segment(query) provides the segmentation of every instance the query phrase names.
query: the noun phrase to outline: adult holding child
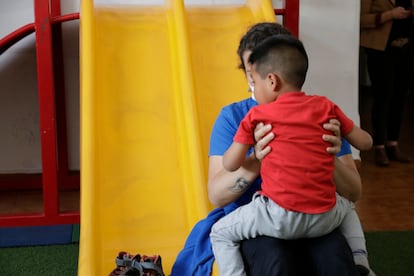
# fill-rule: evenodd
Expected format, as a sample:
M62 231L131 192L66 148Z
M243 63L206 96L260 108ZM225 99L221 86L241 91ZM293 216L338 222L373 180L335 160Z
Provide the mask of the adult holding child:
M223 155L231 144L240 122L250 109L258 104L253 97L249 98L223 108L214 125L210 141L208 183L209 199L217 208L210 213L207 218L196 224L189 236L172 269L172 276L180 275L210 275L214 258L209 237L212 225L219 219L241 206L251 201L253 194L260 189L261 181L259 174L261 164L260 160L270 152L268 144L274 137L270 125L259 124L255 132L256 143L254 151L250 151L239 169L233 172L226 171L223 166ZM266 237L259 237L241 242L241 249L247 271L251 275L359 275L355 267L349 246L341 233L337 229L331 233L315 239L303 239L289 241ZM334 145L326 149L330 153L339 157L335 159L335 182L338 192L352 201L357 201L361 193L361 181L352 157L349 145L344 139L341 144L339 126L334 122L327 122L324 128L333 131L336 135L329 135L321 133L321 137ZM275 23L260 23L251 27L241 40L238 51L241 63L240 68L244 70L252 90L252 84L249 75L250 66L247 62L252 49L259 43L270 36L290 33L279 24Z
M361 0L360 33L360 44L365 50L367 61L367 67L373 93L373 99L371 115L372 132L375 154L375 163L379 166L388 166L391 159L403 163L408 163L412 160L400 150L399 145L400 132L404 113L405 102L412 77L412 57L414 34L414 0Z
M255 145L254 130L259 121L271 124L275 137L269 145L273 148L261 162L262 186L260 192L255 193L251 202L238 208L214 224L210 235L214 254L222 276L246 275L244 264L239 247L241 241L261 236L266 236L284 239L312 238L328 234L341 225L350 212L354 212L353 205L350 201L338 195L333 181L334 157L326 153L326 142L321 139L322 125L333 117L340 121L341 132L358 150L369 150L373 144L371 136L352 122L337 105L325 97L305 94L302 89L308 70L308 56L301 41L290 35L275 35L266 39L255 47L249 57L250 72L254 85L254 93L259 105L251 108L240 123L232 144L223 156L223 167L230 172L238 170L242 165L250 148Z

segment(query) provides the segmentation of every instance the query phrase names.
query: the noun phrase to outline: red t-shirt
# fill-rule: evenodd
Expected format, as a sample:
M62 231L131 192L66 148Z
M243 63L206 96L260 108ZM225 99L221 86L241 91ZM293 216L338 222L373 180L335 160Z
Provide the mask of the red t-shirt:
M262 184L262 193L284 208L289 210L312 214L322 213L330 210L336 204L335 187L333 182L334 156L326 152L326 148L332 145L322 140L322 133L332 134L323 128L323 124L327 123L332 118L338 119L341 123L341 132L344 136L351 131L354 124L342 111L338 106L323 96L307 95L303 92L289 92L281 95L274 102L253 107L241 122L238 130L234 138L235 142L254 145L254 129L258 122L272 123L272 131L275 135L275 139L269 144L273 150L262 160L261 168Z

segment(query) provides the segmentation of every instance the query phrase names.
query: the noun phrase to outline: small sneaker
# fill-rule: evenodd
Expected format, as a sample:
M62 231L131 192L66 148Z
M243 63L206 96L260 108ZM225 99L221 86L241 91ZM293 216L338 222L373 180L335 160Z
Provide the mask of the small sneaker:
M118 254L115 260L117 266L108 276L165 276L162 268L161 257L158 255L149 256L136 254L137 255L132 255L126 252L122 251L118 253Z

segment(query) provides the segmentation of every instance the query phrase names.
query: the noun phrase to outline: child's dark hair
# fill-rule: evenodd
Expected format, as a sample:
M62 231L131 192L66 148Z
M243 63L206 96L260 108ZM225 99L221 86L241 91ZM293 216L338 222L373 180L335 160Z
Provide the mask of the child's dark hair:
M301 89L305 81L308 68L308 57L305 49L301 41L290 35L275 35L266 39L257 45L253 50L249 58L249 63L254 64L255 66L255 70L259 73L262 78L265 78L268 73L279 73L285 81Z
M272 36L281 34L290 35L291 33L284 27L280 24L275 22L262 22L254 25L250 27L250 28L241 39L239 43L239 47L238 48L237 53L240 59L240 63L239 68L245 70L245 66L243 62L243 53L248 50L252 50L261 42L267 38Z

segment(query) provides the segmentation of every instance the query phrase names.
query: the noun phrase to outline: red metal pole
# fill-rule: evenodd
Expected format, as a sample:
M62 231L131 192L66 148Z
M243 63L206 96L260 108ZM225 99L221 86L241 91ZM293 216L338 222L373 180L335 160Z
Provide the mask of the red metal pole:
M292 33L294 35L299 38L299 16L300 0L286 0L285 3L285 8L286 10L284 18L284 24Z
M62 22L58 21L51 21L52 27L52 46L53 50L54 74L54 89L56 104L56 119L57 133L58 161L57 165L58 169L58 188L65 186L65 184L69 183L69 179L68 170L69 172L68 155L67 137L66 116L65 82L64 73L64 63L62 39ZM60 0L51 0L50 4L51 6L50 12L51 20L53 20L60 17L61 13Z
M57 216L59 211L58 202L58 187L57 158L56 112L55 107L54 82L53 73L54 69L53 62L52 31L52 27L49 13L50 9L49 0L34 0L34 12L36 36L36 47L37 63L38 85L39 106L40 120L41 141L42 163L42 174L43 196L44 213L46 217L52 218Z

